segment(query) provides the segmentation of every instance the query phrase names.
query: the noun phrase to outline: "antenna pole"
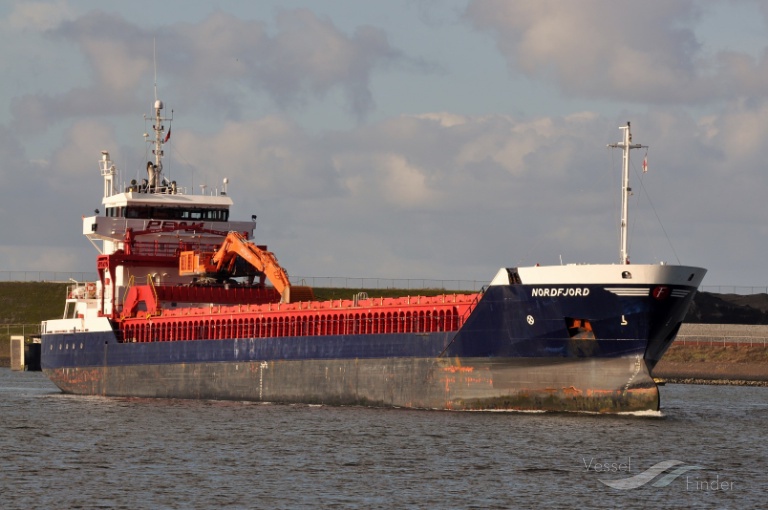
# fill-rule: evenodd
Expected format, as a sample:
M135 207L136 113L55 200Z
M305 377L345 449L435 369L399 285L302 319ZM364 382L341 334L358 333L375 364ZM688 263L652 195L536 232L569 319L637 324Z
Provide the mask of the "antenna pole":
M157 70L156 47L156 38L153 38L153 54L154 76L154 93L156 102L158 98L157 93Z
M628 241L628 201L631 191L629 183L630 150L639 148L648 147L638 144L632 144L632 138L629 121L626 125L618 128L624 131L623 141L618 143L607 145L611 148L621 148L623 152L622 179L622 205L620 231L620 264L629 264Z
M169 118L163 116L164 103L158 99L157 88L157 71L156 48L156 42L153 38L153 50L154 70L155 76L154 87L155 99L153 107L154 111L153 124L154 139L146 141L154 146L153 153L155 161L153 166L148 164L149 189L155 193L163 184L162 176L163 164L162 160L164 156L163 144L169 140L170 136L170 126L167 135L163 122L173 120L173 115Z

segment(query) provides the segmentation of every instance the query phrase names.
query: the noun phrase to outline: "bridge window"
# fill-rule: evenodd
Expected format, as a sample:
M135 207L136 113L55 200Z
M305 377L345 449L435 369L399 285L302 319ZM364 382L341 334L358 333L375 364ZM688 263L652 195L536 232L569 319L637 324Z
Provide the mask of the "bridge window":
M153 219L210 221L214 222L223 221L228 221L229 209L213 208L194 208L172 207L129 206L124 209L122 208L107 208L107 216L122 217L133 219Z

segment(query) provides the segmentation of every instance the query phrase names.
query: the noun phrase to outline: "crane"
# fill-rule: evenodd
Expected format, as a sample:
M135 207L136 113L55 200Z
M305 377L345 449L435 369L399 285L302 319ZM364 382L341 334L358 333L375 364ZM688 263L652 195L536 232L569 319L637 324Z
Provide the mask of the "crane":
M273 253L259 247L238 232L230 231L216 252L183 251L180 255L179 266L179 274L183 276L197 275L204 276L212 275L233 274L238 257L244 260L259 272L264 274L276 290L280 293L282 302L303 301L315 299L311 287L291 285L286 271L281 267Z

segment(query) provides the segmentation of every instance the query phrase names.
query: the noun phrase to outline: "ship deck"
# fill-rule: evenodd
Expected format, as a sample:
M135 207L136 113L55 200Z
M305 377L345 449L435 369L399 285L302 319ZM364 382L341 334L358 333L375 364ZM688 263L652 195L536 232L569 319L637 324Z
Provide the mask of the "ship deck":
M208 303L204 305L196 304L167 303L155 314L147 312L117 320L123 342L177 341L207 339L256 338L358 334L424 333L458 331L479 301L481 293L469 294L447 294L435 296L409 296L396 298L340 299L291 303L239 304Z

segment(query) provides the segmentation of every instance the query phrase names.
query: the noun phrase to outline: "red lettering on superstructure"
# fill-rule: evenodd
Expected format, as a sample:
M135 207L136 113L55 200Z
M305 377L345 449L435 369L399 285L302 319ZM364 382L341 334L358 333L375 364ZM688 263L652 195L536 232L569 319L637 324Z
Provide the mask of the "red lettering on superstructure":
M150 220L147 224L147 230L160 229L160 230L169 232L179 230L200 230L204 228L204 222L192 223L188 223L184 221L176 222L178 221L162 220Z

